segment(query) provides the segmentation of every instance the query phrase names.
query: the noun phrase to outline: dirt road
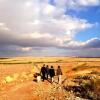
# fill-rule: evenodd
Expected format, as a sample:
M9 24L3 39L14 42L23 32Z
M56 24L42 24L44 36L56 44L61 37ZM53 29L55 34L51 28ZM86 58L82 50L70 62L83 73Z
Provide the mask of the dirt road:
M44 82L40 82L38 83L34 81L29 81L25 82L15 85L14 86L9 88L9 89L4 91L1 93L0 94L0 100L84 100L84 99L74 96L74 94L70 92L67 92L63 87L65 81L66 82L70 84L71 82L70 80L66 80L63 76L63 84L61 85L60 85L56 82L55 82L52 84L46 80Z

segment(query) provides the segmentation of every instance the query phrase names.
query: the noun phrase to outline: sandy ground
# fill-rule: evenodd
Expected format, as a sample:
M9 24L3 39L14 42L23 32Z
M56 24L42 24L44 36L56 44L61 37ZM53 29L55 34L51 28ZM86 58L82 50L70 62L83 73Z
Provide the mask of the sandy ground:
M89 73L92 71L96 71L100 72L99 66L100 64L100 62L96 60L97 61L92 61L86 62L88 61L80 62L76 61L56 62L46 62L45 64L50 66L53 65L56 70L57 68L57 66L60 65L63 72L62 80L62 84L60 86L57 81L57 77L55 75L55 81L52 85L50 82L50 81L45 80L45 82L42 82L42 81L38 83L34 80L33 74L36 72L39 72L41 67L44 63L38 63L32 64L34 63L22 64L0 64L0 96L0 100L87 100L77 97L71 92L66 91L64 88L65 85L75 85L75 83L73 83L72 78L76 75L81 75ZM6 76L8 79L8 76L11 77L13 76L13 78L15 74L15 80L10 82L6 82ZM76 67L78 67L78 71L73 71L72 69ZM80 69L80 65L84 65L85 62L86 64L87 65L81 68ZM97 67L92 67L95 66Z
M47 81L43 82L39 82L39 83L32 81L26 81L28 82L24 82L20 84L18 84L14 86L9 87L9 89L7 89L4 91L0 93L0 100L67 100L65 99L70 100L84 100L86 99L79 98L73 95L73 93L67 92L64 90L63 85L59 85L59 84L55 82L51 84L51 83ZM69 80L65 81L69 83L67 84L71 84L71 81Z

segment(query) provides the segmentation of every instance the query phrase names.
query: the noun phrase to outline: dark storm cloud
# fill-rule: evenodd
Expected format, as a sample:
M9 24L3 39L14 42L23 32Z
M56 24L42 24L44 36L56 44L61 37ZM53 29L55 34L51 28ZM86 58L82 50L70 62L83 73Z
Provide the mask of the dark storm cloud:
M82 42L74 41L70 41L64 42L66 43L62 46L59 46L59 48L65 49L78 50L83 49L87 49L96 48L94 49L99 48L100 48L100 39L98 38L92 38L92 39Z
M84 47L87 48L100 48L100 39L96 38L89 40Z
M44 37L36 38L28 37L28 34L27 36L20 34L21 35L17 34L19 35L16 34L12 34L7 31L0 31L0 45L12 45L26 47L32 47L36 46L40 47L44 47L57 46L58 44L57 40L56 42L55 39L51 38Z

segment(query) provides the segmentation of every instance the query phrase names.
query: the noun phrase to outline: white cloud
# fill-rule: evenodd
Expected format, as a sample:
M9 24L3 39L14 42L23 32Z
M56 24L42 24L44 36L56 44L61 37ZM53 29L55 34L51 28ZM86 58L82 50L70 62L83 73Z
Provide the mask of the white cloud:
M100 0L55 0L56 7L57 6L62 8L63 7L64 8L76 10L80 10L81 8L81 10L86 7L93 6L99 6L100 4Z
M77 1L78 5L83 6L93 6L100 5L100 0L79 0Z
M52 35L51 35L47 33L45 34L46 33L42 34L35 32L36 33L32 33L27 36L31 36L29 37L34 39L35 38L43 38L44 37L49 38L53 38Z
M69 6L73 7L78 6L93 6L100 5L100 0L55 0L56 5L59 6L65 6L63 7L68 6L69 8Z
M28 7L32 6L33 3L30 1L26 1L25 4L26 7Z
M63 48L75 49L79 50L77 49L100 49L100 39L98 38L92 38L88 40L83 42L79 41L73 41L73 40L68 42L65 47L64 45Z
M10 31L10 29L4 24L6 23L0 23L0 30L5 31Z
M33 49L30 47L22 47L21 50L27 52L31 51Z
M79 48L85 45L86 44L90 44L86 42L82 42L74 41L75 35L79 32L86 29L94 27L98 23L89 23L86 19L82 19L70 16L71 15L65 14L65 7L71 7L73 8L79 6L87 6L91 5L91 6L100 4L99 3L99 1L95 0L84 0L84 2L81 1L83 0L79 0L79 2L76 0L56 0L56 5L52 5L48 3L48 0L39 1L35 0L12 0L10 1L6 0L0 4L0 46L4 45L5 46L9 46L16 49L18 48L23 51L23 52L27 51L32 51L34 47L38 47L40 48L44 47L44 50L46 47L65 48ZM13 46L17 46L16 48Z
M43 13L49 15L55 12L55 7L51 5L48 4L44 6Z

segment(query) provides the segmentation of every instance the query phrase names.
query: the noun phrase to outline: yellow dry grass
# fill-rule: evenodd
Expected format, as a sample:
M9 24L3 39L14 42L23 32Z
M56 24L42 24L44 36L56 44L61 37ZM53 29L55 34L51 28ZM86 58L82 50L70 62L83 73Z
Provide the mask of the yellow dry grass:
M2 59L1 57L0 62L0 79L4 78L2 77L8 77L6 76L13 75L14 77L18 77L15 74L17 73L30 72L30 73L39 72L42 65L45 64L51 66L52 64L55 68L56 69L58 65L60 65L62 69L64 74L68 73L67 74L71 73L69 74L73 73L74 70L74 73L79 72L77 73L81 73L81 71L83 71L82 73L85 72L86 69L86 73L87 72L91 71L90 72L94 70L95 71L99 71L100 73L100 58L77 58L73 57L75 58L69 57L12 57L10 58Z

